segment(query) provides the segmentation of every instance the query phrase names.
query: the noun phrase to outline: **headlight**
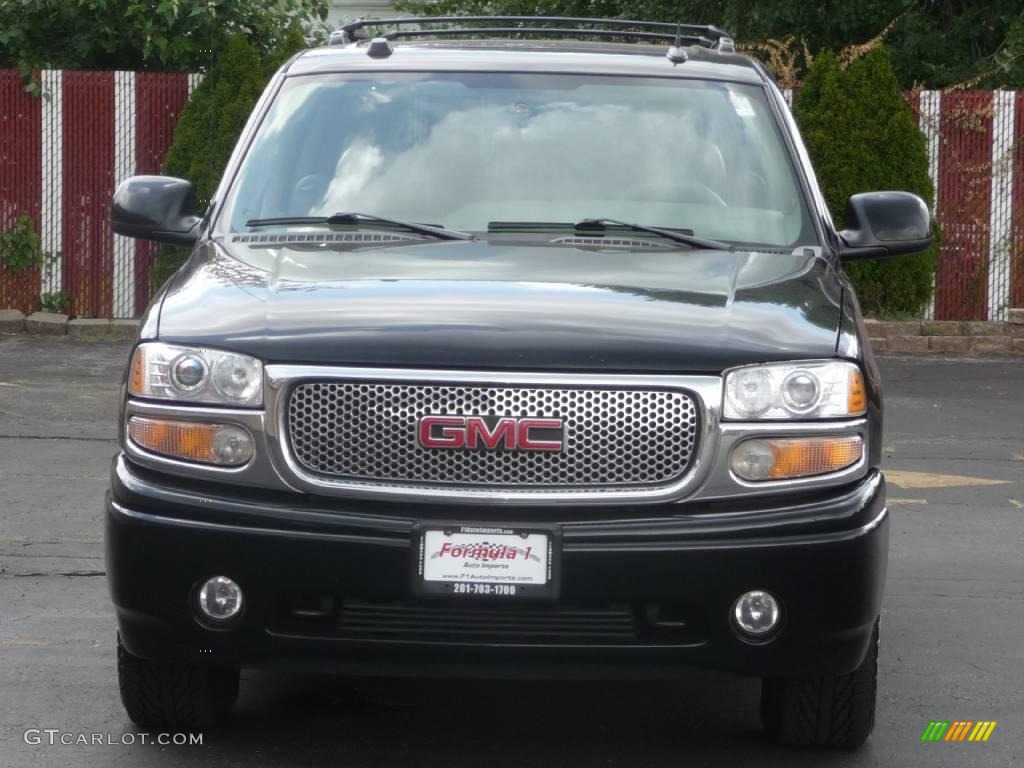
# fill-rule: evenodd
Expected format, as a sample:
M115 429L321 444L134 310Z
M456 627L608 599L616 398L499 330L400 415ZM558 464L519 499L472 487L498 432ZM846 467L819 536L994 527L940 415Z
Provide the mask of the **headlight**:
M843 361L810 361L801 363L767 364L736 369L726 374L723 418L737 420L768 419L814 419L859 416L866 412L866 393L862 373L855 364Z
M137 396L168 400L252 407L263 406L263 374L261 361L248 356L219 350L190 348L160 343L144 343L137 347L132 361L129 380L129 393Z

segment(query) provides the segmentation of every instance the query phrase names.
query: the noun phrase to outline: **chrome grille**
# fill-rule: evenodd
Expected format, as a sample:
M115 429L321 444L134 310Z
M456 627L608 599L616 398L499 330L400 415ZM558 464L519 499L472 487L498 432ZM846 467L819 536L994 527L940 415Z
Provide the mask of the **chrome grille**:
M698 431L698 410L690 393L662 388L514 387L453 384L412 384L351 381L302 382L293 389L287 405L287 428L293 454L305 471L339 480L398 486L455 486L528 491L557 488L580 492L653 487L675 482L686 472L694 455ZM417 439L418 420L424 415L532 418L562 418L565 426L563 451L539 451L424 448Z

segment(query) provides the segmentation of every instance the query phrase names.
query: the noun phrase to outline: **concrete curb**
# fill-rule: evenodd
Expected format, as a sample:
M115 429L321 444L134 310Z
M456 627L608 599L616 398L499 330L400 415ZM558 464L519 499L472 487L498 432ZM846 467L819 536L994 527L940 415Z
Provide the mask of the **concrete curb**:
M1008 322L966 321L889 321L865 320L874 352L903 354L1004 355L1024 355L1024 309L1010 309Z
M87 319L83 318L69 321L67 325L67 332L69 336L82 339L99 340L130 340L134 338L137 332L138 326L138 320L125 320Z
M68 322L68 315L44 312L37 312L28 316L25 321L26 330L29 334L44 335L65 335Z
M110 321L110 328L113 335L126 340L133 340L137 336L140 323L140 321L135 319L115 319Z
M0 333L23 333L25 330L25 317L23 313L15 309L5 309L0 311Z
M20 310L6 309L0 311L0 334L21 334L55 336L69 336L75 339L108 341L123 340L133 340L138 333L139 321L132 319L101 319L81 318L69 320L66 315L42 312L33 313L26 318Z

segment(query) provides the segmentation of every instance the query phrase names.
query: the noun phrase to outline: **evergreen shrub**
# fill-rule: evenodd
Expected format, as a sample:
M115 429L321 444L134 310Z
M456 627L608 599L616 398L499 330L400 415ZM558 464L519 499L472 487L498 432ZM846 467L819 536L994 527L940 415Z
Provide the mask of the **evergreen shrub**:
M213 63L192 95L179 120L163 168L164 174L189 180L195 188L201 212L205 209L216 190L233 149L258 99L273 73L291 56L307 46L299 29L291 29L285 37L285 45L266 55L243 34L231 37L224 50L214 52ZM189 253L188 249L168 246L161 248L151 274L154 287L159 287L183 264Z
M843 229L846 200L855 193L881 190L897 190L917 193L931 207L935 190L928 172L927 142L900 90L887 51L880 46L843 68L838 58L828 51L817 56L797 97L794 111L834 221L839 229ZM864 313L878 317L919 316L931 297L937 260L938 238L927 252L884 260L849 263L847 270L856 287Z

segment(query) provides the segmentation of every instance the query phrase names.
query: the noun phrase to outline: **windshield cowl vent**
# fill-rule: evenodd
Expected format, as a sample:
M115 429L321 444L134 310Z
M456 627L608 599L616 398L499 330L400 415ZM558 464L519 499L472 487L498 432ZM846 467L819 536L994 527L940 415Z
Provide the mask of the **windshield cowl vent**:
M612 247L628 248L671 249L672 246L659 242L654 242L638 238L590 237L567 236L552 240L551 242L562 245L601 247L605 248Z
M240 234L232 237L232 242L254 245L293 243L370 243L393 242L421 242L423 238L376 232L358 232L324 233L317 232L301 234L295 233L273 234Z

